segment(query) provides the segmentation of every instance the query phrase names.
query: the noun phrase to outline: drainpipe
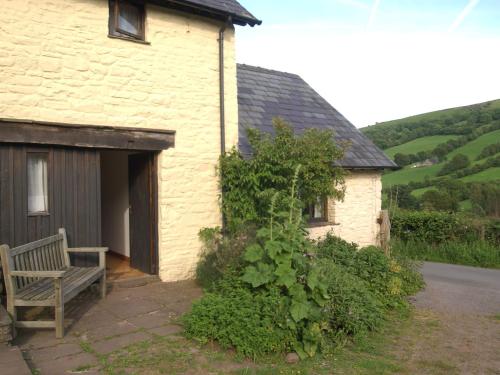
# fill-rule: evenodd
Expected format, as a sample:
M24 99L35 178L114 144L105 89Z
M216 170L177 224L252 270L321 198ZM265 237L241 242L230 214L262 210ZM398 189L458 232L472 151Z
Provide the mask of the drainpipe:
M219 71L220 111L220 131L221 153L222 156L225 152L225 90L225 86L224 63L224 39L225 33L227 26L232 24L232 17L228 17L227 21L221 28L219 32Z
M227 20L224 24L219 31L219 73L220 113L220 148L221 156L225 154L226 151L225 146L225 86L224 63L224 38L225 32L228 26L232 24L232 18L230 15ZM226 220L223 212L221 210L222 220L222 231L224 234L226 225L225 224ZM221 200L223 199L223 194L221 189ZM222 180L221 182L221 187L222 189ZM222 179L222 175L220 178Z

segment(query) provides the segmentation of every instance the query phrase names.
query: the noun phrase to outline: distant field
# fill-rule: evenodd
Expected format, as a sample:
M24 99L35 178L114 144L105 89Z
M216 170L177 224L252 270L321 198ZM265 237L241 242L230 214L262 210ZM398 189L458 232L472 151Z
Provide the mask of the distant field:
M384 151L390 158L394 158L395 153L411 154L415 154L421 151L429 151L435 148L439 144L447 142L448 140L457 138L459 136L449 135L439 135L437 136L430 136L419 138L401 145L395 146L385 150Z
M427 175L430 179L431 178L435 177L441 168L443 164L439 164L427 167L417 168L406 167L400 170L386 174L382 178L383 186L387 187L398 184L406 184L411 181L424 181Z
M461 180L465 182L480 182L489 181L500 180L500 167L493 167L495 168L490 168L488 169L473 175L467 176L460 179Z
M473 162L479 154L480 154L484 147L496 143L500 141L500 129L492 132L485 134L473 141L472 141L448 154L448 159L451 159L454 155L458 154L462 154L467 155Z
M437 189L433 186L428 187L414 190L412 191L412 195L413 195L418 198L419 198L426 192L430 190Z

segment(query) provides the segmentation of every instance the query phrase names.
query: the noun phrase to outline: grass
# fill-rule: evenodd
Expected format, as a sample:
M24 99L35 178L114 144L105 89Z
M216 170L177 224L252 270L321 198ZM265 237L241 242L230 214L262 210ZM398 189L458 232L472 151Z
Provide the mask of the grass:
M105 356L103 363L103 372L107 374L166 374L201 373L247 375L294 374L298 375L355 374L361 375L408 374L418 373L421 369L437 369L436 365L431 363L418 363L416 368L407 366L406 362L400 360L400 347L397 343L402 338L416 340L425 332L429 333L436 329L436 322L431 319L416 319L412 310L395 310L389 315L385 324L377 332L373 332L341 347L335 348L331 353L293 364L287 364L283 355L264 357L254 362L239 357L232 352L220 350L215 344L200 346L179 336L167 337L156 336L152 339L131 345ZM443 373L438 369L434 373L438 374Z
M455 139L459 136L451 135L439 135L435 136L428 136L416 139L412 141L396 146L390 148L383 151L390 157L393 158L396 153L411 154L415 154L421 151L429 151L433 149L438 145L447 141L451 139Z
M440 163L429 167L414 168L408 166L400 170L384 174L382 180L384 188L394 185L401 184L406 184L412 181L419 182L423 181L427 178L435 178L445 162ZM500 138L500 130L487 133L475 140L453 151L448 155L448 159L459 153L466 155L470 158L472 165L484 162L475 160L485 146L498 142ZM500 179L500 168L491 168L480 173L462 178L463 181L488 181ZM418 195L418 192L413 195Z
M465 182L478 182L491 181L500 180L500 167L493 167L472 175L466 176L460 179L461 180Z
M396 254L400 254L416 260L455 264L479 267L500 269L500 248L490 243L484 241L464 242L448 242L437 245L430 244L420 241L405 241L394 240L392 247L392 251Z
M383 186L387 187L398 184L406 184L411 181L424 181L426 177L432 178L436 177L438 173L442 166L442 164L437 164L432 166L419 168L411 168L411 166L408 166L400 170L390 173L384 174L382 178Z
M497 143L500 139L500 130L496 130L485 134L457 149L451 152L447 156L449 160L454 156L458 154L463 154L469 157L470 160L473 161L478 157L481 152L486 146Z

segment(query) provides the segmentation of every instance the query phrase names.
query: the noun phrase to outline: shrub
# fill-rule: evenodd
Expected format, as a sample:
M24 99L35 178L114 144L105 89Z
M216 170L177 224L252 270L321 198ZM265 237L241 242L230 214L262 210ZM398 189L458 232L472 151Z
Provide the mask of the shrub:
M479 267L500 268L500 247L487 242L478 240L469 242L455 241L448 241L437 244L430 244L426 242L417 240L404 241L398 240L394 240L392 246L393 252L401 256L417 260L440 262L473 266Z
M427 211L423 212L413 211L397 211L391 219L391 232L393 236L403 240L419 239L431 243L439 243L445 241L463 237L466 231L466 227L460 217L456 215L440 212L435 212Z
M459 170L462 169L466 168L470 165L470 161L468 157L468 156L461 154L457 154L448 162L443 165L442 169L438 172L438 176L441 176L446 175Z
M237 352L248 357L253 358L269 353L286 351L291 345L292 340L287 330L279 327L286 327L285 315L281 297L278 290L270 290L265 293L255 293L244 286L237 278L228 277L216 287L217 292L208 293L200 300L193 304L192 311L184 316L183 320L186 336L194 339L203 344L215 339L224 348L235 348Z
M343 157L344 150L336 145L333 132L314 129L308 130L300 135L295 135L291 126L278 117L274 122L274 135L263 133L255 129L247 129L248 137L252 152L252 158L246 158L235 149L220 158L220 168L222 196L222 209L225 217L226 227L229 232L252 223L262 226L268 222L270 201L276 192L280 193L276 206L282 208L287 206L287 202L280 202L289 196L290 184L297 166L301 164L300 179L297 188L302 205L313 203L319 197L342 198L344 193L344 170L336 166L334 162Z
M354 262L355 255L358 250L358 245L354 243L350 243L336 236L329 232L325 237L318 241L316 248L316 255L320 258L324 258L332 260L335 263L349 268L353 266Z
M384 318L384 309L382 304L371 291L367 283L356 276L349 273L346 268L337 264L332 259L322 259L318 265L320 272L328 286L328 294L330 298L327 303L323 311L327 314L329 320L330 328L334 331L336 335L348 335L355 336L374 329L380 325Z
M251 225L236 231L230 235L223 236L220 228L206 228L200 231L199 237L203 245L199 260L197 264L196 273L196 278L199 284L206 288L210 288L213 283L219 280L229 271L241 269L243 263L241 256L249 240L255 237L255 230Z
M400 259L392 258L387 257L381 249L373 246L359 249L357 245L353 243L348 243L330 233L317 243L317 256L321 259L327 259L336 264L345 267L346 271L365 281L369 286L370 291L375 294L379 301L387 306L395 306L404 303L403 298L420 290L423 285L422 279L414 263L401 257Z

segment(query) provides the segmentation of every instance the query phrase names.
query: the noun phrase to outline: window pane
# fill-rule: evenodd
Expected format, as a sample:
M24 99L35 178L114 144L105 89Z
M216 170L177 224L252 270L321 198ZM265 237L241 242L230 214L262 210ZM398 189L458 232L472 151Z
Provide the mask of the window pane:
M118 28L121 30L134 35L139 35L141 27L140 26L141 11L139 6L127 2L121 1L119 2L118 19Z
M324 203L323 199L319 198L318 198L314 206L313 218L316 219L321 219L325 217L324 212Z
M48 189L47 166L47 155L45 154L28 153L27 160L27 170L28 192L28 212L31 213L48 212Z

